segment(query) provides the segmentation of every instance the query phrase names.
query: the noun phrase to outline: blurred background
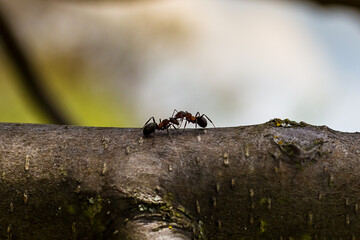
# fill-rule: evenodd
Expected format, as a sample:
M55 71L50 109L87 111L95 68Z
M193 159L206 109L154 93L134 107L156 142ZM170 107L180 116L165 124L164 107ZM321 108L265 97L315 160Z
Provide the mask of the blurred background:
M96 1L86 0L62 1L40 0L0 0L0 122L53 123L93 126L140 127L153 115L156 119L170 117L174 109L207 114L217 127L248 125L262 123L274 118L286 118L318 125L325 125L340 131L360 132L360 112L357 107L360 103L360 9L356 2L320 1L321 4L311 1L239 0L203 0L193 1L159 0Z

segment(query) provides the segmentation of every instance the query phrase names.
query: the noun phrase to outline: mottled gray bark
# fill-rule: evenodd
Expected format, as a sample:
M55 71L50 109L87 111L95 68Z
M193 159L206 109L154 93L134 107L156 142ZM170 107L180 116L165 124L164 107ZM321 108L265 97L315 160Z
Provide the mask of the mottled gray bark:
M319 127L287 121L274 120L261 125L241 127L186 131L181 135L174 131L169 135L165 132L156 132L154 137L144 138L140 129L98 128L50 125L12 124L0 123L0 195L0 238L23 239L341 239L356 239L360 234L359 204L360 200L360 167L359 162L360 134L336 132L326 127Z

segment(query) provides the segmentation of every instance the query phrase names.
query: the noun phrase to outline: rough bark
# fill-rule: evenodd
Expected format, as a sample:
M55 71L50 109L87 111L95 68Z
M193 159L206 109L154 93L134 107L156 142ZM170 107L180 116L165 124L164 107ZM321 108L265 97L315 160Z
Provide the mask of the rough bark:
M52 125L12 124L0 123L0 194L0 239L23 239L341 239L356 239L360 234L360 220L359 211L360 195L359 134L336 132L324 126L320 127L289 121L274 120L264 124L241 127L186 131L181 135L176 132L156 132L153 137L144 138L140 129L98 128Z

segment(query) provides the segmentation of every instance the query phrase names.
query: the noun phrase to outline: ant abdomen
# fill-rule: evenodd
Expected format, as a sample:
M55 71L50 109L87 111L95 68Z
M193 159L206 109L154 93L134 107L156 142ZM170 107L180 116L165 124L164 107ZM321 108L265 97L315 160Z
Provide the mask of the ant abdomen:
M207 119L206 121L205 117L201 116L202 117L197 117L197 121L196 122L200 127L205 128L207 125Z
M155 132L157 126L156 123L148 123L143 129L143 134L146 136L151 134Z

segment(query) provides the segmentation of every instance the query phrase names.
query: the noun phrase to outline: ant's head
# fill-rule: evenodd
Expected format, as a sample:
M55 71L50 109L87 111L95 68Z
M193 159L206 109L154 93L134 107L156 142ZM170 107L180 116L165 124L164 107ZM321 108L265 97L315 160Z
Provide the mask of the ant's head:
M157 126L156 123L148 123L143 129L143 133L146 137L147 136L155 132Z
M160 118L160 122L163 126L164 125L170 124L168 123L172 120L170 119L165 119L161 121L161 120Z
M169 120L172 124L177 125L179 125L179 122L176 118L170 117Z
M204 116L200 116L196 118L196 121L199 126L203 128L205 128L207 125L207 121L205 117Z
M176 113L175 118L181 118L185 117L187 112L181 111L180 111Z

